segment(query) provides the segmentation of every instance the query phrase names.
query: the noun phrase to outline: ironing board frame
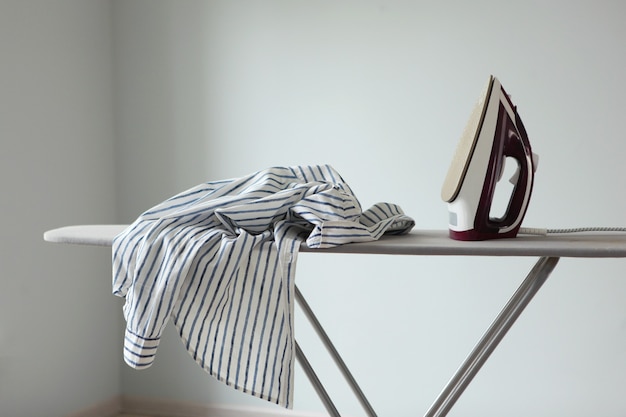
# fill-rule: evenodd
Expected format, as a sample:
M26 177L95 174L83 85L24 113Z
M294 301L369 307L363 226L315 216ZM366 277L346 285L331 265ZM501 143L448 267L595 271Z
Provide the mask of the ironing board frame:
M540 258L507 303L427 411L424 417L445 417L522 312L545 282L562 257L597 258L626 258L626 234L590 234L539 236L521 236L515 239L497 240L478 242L460 242L449 239L446 231L427 231L421 230L402 236L386 236L375 242L346 245L334 249L312 250L302 246L300 252L405 255L491 256L531 256ZM116 235L124 229L127 225L91 225L66 227L49 231L44 234L44 239L48 242L109 246ZM296 285L294 297L369 417L377 416L374 410ZM331 417L342 417L300 347L296 341L296 357Z

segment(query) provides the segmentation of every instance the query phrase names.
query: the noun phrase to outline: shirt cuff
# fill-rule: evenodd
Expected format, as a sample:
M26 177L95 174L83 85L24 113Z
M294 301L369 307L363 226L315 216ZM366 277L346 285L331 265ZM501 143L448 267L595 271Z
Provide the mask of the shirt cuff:
M127 329L126 328L124 344L124 361L130 366L137 369L142 369L150 367L154 361L157 349L160 341L160 337L154 338L145 338Z

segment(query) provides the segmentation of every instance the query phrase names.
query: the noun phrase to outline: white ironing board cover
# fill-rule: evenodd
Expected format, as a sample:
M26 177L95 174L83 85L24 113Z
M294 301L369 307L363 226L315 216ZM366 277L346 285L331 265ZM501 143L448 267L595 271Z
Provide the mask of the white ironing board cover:
M312 252L401 255L449 255L472 256L540 256L563 257L614 258L626 257L626 233L607 232L603 233L552 234L547 236L521 235L515 238L472 242L458 241L448 238L448 230L414 230L408 234L397 236L384 236L377 241L348 244L330 249L310 249L302 245L300 252ZM129 226L124 224L113 225L82 225L68 226L50 230L44 233L44 240L55 243L104 246L111 246L114 237Z

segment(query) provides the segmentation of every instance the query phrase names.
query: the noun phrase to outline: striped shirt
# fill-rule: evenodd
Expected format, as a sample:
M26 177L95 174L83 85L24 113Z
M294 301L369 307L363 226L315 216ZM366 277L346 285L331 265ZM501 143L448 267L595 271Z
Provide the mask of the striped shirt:
M415 223L394 204L380 203L364 212L350 188L331 166L272 167L238 179L203 183L173 197L145 212L113 241L113 294L126 298L123 311L126 322L124 360L130 366L139 369L148 367L153 363L163 330L168 320L172 319L187 350L200 366L219 380L239 390L288 408L292 408L294 359L294 283L297 254L302 241L312 248L328 248L352 242L377 240L383 233L407 233Z

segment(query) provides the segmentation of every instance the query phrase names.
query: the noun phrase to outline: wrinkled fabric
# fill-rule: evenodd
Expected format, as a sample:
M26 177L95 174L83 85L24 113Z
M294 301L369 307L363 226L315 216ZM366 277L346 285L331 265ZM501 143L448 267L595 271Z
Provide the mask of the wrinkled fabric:
M238 179L203 183L177 195L145 212L113 241L113 294L126 298L123 310L126 321L124 360L130 366L138 369L147 368L153 363L165 325L172 318L185 347L197 363L210 374L231 387L288 408L292 408L294 360L294 281L298 249L303 242L311 248L328 248L349 243L376 240L384 233L406 234L415 224L395 204L381 203L362 213L360 204L350 188L331 166L272 167Z

